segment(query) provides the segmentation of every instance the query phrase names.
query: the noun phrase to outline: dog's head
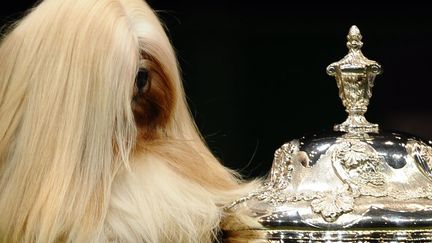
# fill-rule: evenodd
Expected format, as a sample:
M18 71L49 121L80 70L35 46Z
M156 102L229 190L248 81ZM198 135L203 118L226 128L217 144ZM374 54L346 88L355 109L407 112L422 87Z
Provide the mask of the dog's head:
M37 240L44 242L71 237L77 242L88 242L92 234L101 229L107 209L112 182L119 171L133 163L140 163L139 154L152 153L163 158L175 172L204 187L220 190L237 186L232 173L220 165L207 148L195 126L187 106L174 52L161 24L152 9L140 0L44 0L9 32L2 41L0 50L0 241L8 242Z

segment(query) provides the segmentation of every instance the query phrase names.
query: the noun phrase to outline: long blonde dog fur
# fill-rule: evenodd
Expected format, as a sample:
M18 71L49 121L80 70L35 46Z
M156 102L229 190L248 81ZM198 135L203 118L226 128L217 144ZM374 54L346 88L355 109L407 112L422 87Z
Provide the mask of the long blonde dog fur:
M44 0L11 28L2 40L0 48L0 242L35 242L39 243L70 242L213 242L223 212L222 207L245 190L246 186L240 186L236 174L222 166L207 148L195 125L188 109L174 51L157 17L147 4L139 0ZM137 97L135 82L138 70L144 68L148 70L149 78L143 94Z

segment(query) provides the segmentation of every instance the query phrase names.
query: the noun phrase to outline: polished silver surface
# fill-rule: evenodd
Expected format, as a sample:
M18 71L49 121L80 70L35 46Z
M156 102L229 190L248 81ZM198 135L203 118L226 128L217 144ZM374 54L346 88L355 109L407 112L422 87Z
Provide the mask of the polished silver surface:
M355 135L348 133L330 132L324 134L314 135L289 142L276 151L272 169L268 179L261 189L233 203L229 209L235 212L241 211L242 218L247 220L238 226L250 220L257 224L253 228L284 227L311 227L319 229L347 229L371 227L427 227L432 226L432 185L431 177L432 159L432 149L429 143L407 134L388 132Z
M350 28L347 38L347 46L350 52L341 60L331 64L327 67L327 73L332 76L335 76L339 90L339 95L346 110L348 117L346 121L334 127L334 131L353 132L376 132L378 128L377 124L369 123L364 116L366 112L369 101L372 95L372 88L374 85L375 76L381 73L381 66L376 62L366 58L361 51L363 45L362 36L358 28L355 25Z
M360 53L361 37L359 30L354 25L348 36L349 55L340 61L329 66L328 72L336 76L342 99L350 118L332 131L312 135L293 140L281 146L275 153L272 168L267 179L259 189L232 203L226 210L227 215L222 224L226 242L282 242L277 240L291 239L296 241L309 240L331 242L357 240L355 241L385 239L393 242L405 239L414 241L418 239L431 240L432 224L432 149L430 141L423 140L411 135L398 132L387 132L379 129L377 125L367 122L364 116L369 101L373 79L380 71L380 66L375 62L367 59Z
M316 243L321 242L323 243L334 242L378 243L412 242L432 242L432 232L429 230L410 230L388 231L371 230L357 231L315 231L293 230L276 230L260 231L252 230L250 231L246 231L232 232L228 233L224 239L224 242L235 243L278 243L301 242L312 242Z

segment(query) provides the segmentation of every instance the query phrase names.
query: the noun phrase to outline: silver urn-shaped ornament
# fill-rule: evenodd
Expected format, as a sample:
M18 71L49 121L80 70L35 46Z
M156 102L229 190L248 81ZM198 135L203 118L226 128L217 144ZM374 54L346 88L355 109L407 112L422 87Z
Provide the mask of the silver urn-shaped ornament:
M234 202L226 210L227 216L222 225L225 242L432 242L432 150L431 143L407 134L382 131L377 124L369 123L364 116L368 106L375 77L381 73L381 66L376 62L368 59L361 53L362 37L357 27L353 26L349 31L347 45L349 52L343 59L328 66L327 73L336 77L339 94L348 114L347 121L335 126L331 132L293 140L283 145L276 151L271 172L261 188Z

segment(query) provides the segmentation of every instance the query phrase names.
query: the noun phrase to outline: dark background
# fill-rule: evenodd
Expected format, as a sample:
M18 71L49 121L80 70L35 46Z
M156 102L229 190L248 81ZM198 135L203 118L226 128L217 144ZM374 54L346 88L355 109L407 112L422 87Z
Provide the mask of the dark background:
M346 53L346 35L350 26L356 23L363 35L363 52L365 56L382 64L385 72L376 79L373 96L367 115L368 120L389 129L402 130L428 139L432 138L431 72L432 62L432 14L427 4L408 1L403 3L387 2L348 1L339 3L292 2L271 0L258 2L226 0L210 1L186 1L149 0L149 4L157 11L168 29L168 33L176 49L184 77L186 92L197 123L212 150L230 167L239 170L248 177L263 175L269 170L274 152L282 143L319 129L329 129L335 124L343 121L346 115L339 99L335 79L326 75L325 69L327 65L342 58ZM1 25L20 17L35 1L22 1L1 1Z

